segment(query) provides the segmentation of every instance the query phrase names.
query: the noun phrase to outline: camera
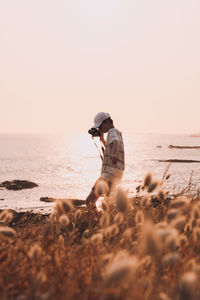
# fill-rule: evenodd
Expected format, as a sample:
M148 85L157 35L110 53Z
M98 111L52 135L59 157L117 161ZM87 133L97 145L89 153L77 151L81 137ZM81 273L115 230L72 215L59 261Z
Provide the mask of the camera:
M88 133L92 135L92 137L99 137L101 135L99 129L95 128L92 128L88 130Z

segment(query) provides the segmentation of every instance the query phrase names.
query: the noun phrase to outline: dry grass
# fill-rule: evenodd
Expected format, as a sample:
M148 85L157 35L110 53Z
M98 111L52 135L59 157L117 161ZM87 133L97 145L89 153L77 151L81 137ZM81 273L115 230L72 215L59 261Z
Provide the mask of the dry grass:
M104 200L102 212L88 211L84 208L77 211L69 202L57 202L53 213L49 216L44 216L27 212L20 218L9 211L5 211L0 214L0 299L6 299L100 299L105 300L110 299L159 300L195 300L200 299L200 288L198 283L200 279L200 202L198 197L180 196L176 199L167 200L167 193L162 190L161 183L153 181L151 175L144 179L144 184L138 191L138 196L130 200L122 189L117 190L111 197ZM152 192L157 194L158 201L152 201Z

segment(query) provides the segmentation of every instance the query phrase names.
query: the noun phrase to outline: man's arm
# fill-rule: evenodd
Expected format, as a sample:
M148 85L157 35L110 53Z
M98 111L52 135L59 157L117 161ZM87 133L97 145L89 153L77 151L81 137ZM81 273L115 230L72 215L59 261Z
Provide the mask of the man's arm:
M100 134L100 140L103 144L105 147L106 143L106 142L104 138L104 133L100 131L101 136Z

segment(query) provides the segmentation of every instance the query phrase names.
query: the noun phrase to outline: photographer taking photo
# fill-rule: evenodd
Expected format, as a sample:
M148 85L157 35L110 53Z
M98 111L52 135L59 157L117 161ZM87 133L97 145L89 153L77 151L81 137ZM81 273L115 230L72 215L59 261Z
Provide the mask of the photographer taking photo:
M101 174L100 178L96 181L90 193L86 199L86 203L87 207L92 208L96 208L95 202L96 202L99 196L97 192L96 193L96 188L101 180L108 188L107 195L109 195L114 186L120 182L122 178L125 166L124 159L124 146L123 141L122 134L119 130L114 127L113 121L108 113L100 112L95 116L94 120L94 124L92 128L88 132L94 137L99 137L105 148L103 151L102 163ZM108 133L106 141L105 141L104 137L104 133Z

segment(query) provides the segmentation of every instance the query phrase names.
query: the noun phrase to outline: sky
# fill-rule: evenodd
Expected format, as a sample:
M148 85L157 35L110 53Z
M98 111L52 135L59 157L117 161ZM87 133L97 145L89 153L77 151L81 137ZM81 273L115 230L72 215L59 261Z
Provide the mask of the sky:
M200 108L200 0L194 0L58 0L0 0L0 105L1 109L0 126L0 133L24 132L49 133L62 132L66 133L79 132L86 132L92 125L95 114L101 111L109 112L117 128L126 132L163 133L195 133L200 132L199 112Z

